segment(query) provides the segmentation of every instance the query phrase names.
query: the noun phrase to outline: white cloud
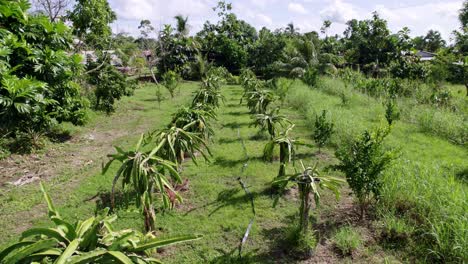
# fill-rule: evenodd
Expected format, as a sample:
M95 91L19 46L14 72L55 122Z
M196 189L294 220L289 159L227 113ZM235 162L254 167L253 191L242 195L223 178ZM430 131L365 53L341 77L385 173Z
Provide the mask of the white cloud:
M333 0L330 4L320 11L320 14L323 19L329 20L333 22L340 23L345 23L349 20L355 18L359 19L357 8L353 5L349 3L345 2L341 0Z
M295 13L302 14L307 14L308 12L304 7L302 4L298 3L289 3L288 6L288 10Z
M264 14L258 14L257 13L256 18L259 20L260 24L267 26L271 26L273 23L272 19L268 16Z
M407 25L411 30L413 35L425 35L429 29L439 30L444 38L444 39L448 40L452 31L457 28L458 24L457 18L458 12L462 5L462 0L453 1L439 2L427 2L421 5L406 6L395 8L388 8L383 5L379 5L375 6L375 10L385 19L388 20L388 24L392 31L397 31Z

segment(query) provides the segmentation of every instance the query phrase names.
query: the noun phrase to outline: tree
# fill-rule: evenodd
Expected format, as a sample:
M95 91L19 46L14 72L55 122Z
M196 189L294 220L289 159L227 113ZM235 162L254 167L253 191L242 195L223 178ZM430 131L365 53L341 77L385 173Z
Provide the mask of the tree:
M75 76L79 74L82 68L80 64L81 58L77 55L69 55L72 39L71 31L62 21L52 22L45 16L28 16L27 12L30 7L27 1L2 1L0 5L0 24L3 28L0 32L0 75L1 79L0 88L0 129L8 131L10 136L15 136L15 133L29 129L36 131L46 131L55 123L68 121L77 125L85 123L86 117L86 109L89 102L81 96L80 88L74 81Z
M46 14L52 22L56 22L57 19L61 19L66 13L66 11L70 4L72 0L34 0L35 5L38 9Z
M169 92L171 96L171 98L174 98L174 95L177 87L178 87L180 79L180 76L175 72L170 70L166 72L165 72L162 77L163 81L162 83L166 88Z
M440 32L435 30L429 30L423 40L424 40L424 46L425 50L429 51L430 52L436 52L440 49L445 47L446 42L445 41L442 37Z
M231 12L232 6L224 1L220 1L217 6L212 9L218 14L219 20L217 24L212 24L207 21L204 25L202 30L197 33L197 41L202 45L202 50L206 53L208 60L214 62L215 65L225 67L229 72L236 73L238 72L247 65L248 57L247 51L249 47L257 38L257 33L254 27L242 20L239 20L235 14Z
M361 21L354 19L347 22L347 28L344 32L345 40L345 57L349 63L357 64L368 67L369 72L377 70L377 67L384 67L388 65L396 53L396 46L393 39L390 36L390 31L387 26L387 21L381 18L377 12L374 12L371 19L361 20Z
M360 216L363 217L372 198L378 199L381 191L382 183L381 179L382 174L395 158L395 152L384 150L383 142L390 130L389 128L380 128L372 132L366 131L360 137L352 142L350 146L343 147L336 152L336 156L340 163L333 168L343 172L350 187L358 200L360 208Z
M183 17L182 15L178 15L173 18L176 20L176 30L178 35L186 38L189 33L188 17Z
M330 139L330 138L334 131L333 132L334 125L332 121L328 121L326 116L327 112L326 110L323 110L320 116L316 115L314 126L315 128L313 137L315 141L319 148L319 154L321 150L321 149Z
M83 49L84 45L92 49L105 50L109 48L110 40L112 33L112 31L109 25L117 19L116 15L110 6L107 0L77 0L77 2L73 8L68 14L68 19L73 23L73 34L81 41L77 48L79 49Z
M256 74L262 76L266 78L273 78L275 74L274 67L274 63L280 59L282 55L283 50L286 45L286 38L284 35L277 32L272 32L266 28L262 28L259 33L259 37L250 47L248 64L252 67Z
M332 24L333 23L329 20L325 20L323 23L322 27L320 29L321 33L326 35L328 30ZM327 35L326 37L328 37Z

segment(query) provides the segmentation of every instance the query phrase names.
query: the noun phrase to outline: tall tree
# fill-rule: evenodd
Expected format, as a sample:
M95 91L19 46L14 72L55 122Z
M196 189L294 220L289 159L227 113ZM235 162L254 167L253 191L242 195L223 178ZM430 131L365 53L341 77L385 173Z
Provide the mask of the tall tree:
M444 47L445 47L446 42L445 41L442 37L440 32L435 30L429 30L423 40L424 40L424 46L427 51L431 52L435 52Z
M66 11L69 7L72 1L73 0L34 0L37 9L38 9L46 14L52 22L54 22L58 19L59 19L66 14Z
M183 37L184 37L188 36L189 32L188 18L187 16L185 17L181 15L178 15L173 18L176 20L176 28L177 34Z
M68 15L69 20L72 22L75 36L80 40L81 44L78 48L82 48L84 46L92 47L93 49L102 50L109 48L109 44L112 33L110 26L110 24L116 20L116 15L110 6L107 0L78 0L72 11Z

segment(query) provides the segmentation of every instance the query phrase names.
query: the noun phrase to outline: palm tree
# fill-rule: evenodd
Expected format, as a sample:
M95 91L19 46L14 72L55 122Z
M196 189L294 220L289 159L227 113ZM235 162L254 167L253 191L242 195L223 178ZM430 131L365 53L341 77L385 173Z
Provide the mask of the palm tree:
M291 23L288 23L285 29L285 32L290 35L296 35L298 34L299 28L296 28L293 22L289 22Z
M297 37L289 41L283 51L282 58L275 63L281 74L285 76L294 77L302 77L308 67L315 66L318 62L318 56L314 42L313 36L309 35L305 36Z
M184 37L188 36L189 32L188 18L187 16L185 17L179 14L173 18L176 20L176 30L178 35Z

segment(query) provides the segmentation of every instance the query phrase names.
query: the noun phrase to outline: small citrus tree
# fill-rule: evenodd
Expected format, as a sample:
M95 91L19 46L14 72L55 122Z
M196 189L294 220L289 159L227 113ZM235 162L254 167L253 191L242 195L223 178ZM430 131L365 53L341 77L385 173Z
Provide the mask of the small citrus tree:
M174 95L177 88L179 84L180 78L180 76L175 72L171 70L170 70L165 73L164 73L162 77L163 81L163 84L169 92L171 96L171 98L174 98Z
M391 128L380 128L372 132L366 131L348 147L341 148L335 153L340 163L333 168L343 172L350 187L358 200L360 208L360 216L363 217L372 198L376 199L379 197L382 184L380 177L384 171L396 157L395 152L384 150L383 143Z
M313 137L315 141L319 148L319 153L321 152L321 148L330 140L330 138L334 131L333 132L334 125L332 121L328 121L326 116L327 112L326 110L323 110L321 115L316 115L314 126L315 128Z

